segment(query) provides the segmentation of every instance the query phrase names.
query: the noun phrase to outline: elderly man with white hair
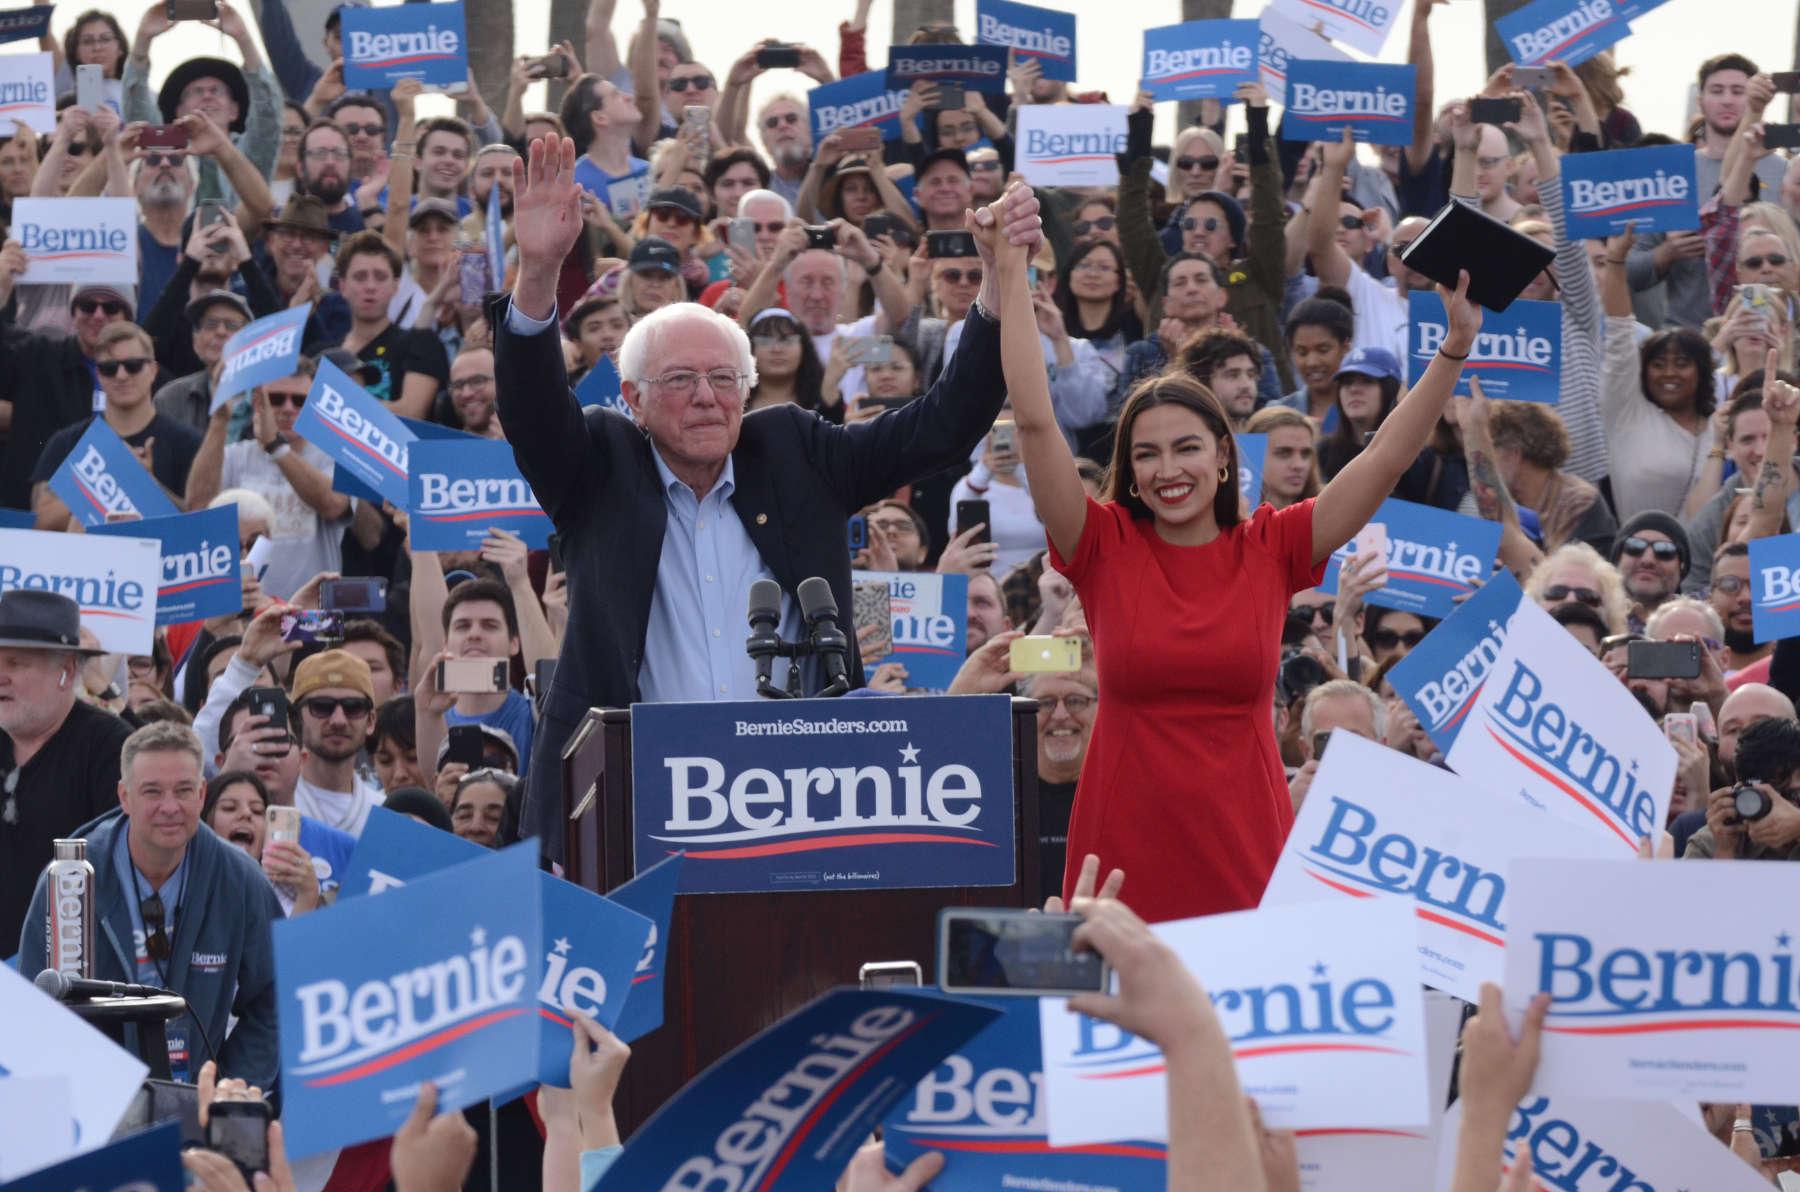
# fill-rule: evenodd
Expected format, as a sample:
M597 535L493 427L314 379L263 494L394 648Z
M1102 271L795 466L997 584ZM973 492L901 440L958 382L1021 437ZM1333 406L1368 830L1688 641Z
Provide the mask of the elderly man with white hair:
M553 857L562 855L563 798L558 760L565 741L588 708L644 702L753 699L756 669L743 649L748 587L758 579L775 579L782 590L781 629L791 639L800 628L795 591L803 578L824 577L843 611L853 607L846 518L893 490L964 459L992 423L1004 398L993 282L985 285L957 355L924 398L865 422L839 428L791 404L744 413L756 368L747 335L736 323L697 304L678 303L654 312L633 327L619 350L622 396L632 416L579 405L567 386L556 328L555 292L561 263L582 231L573 142L545 136L515 168L515 232L520 267L510 301L498 300L492 314L500 408L519 466L560 534L569 584L569 619L554 679L544 699L523 820ZM1018 245L1042 242L1037 200L1022 184L968 219L995 222ZM823 686L815 659L802 668L808 691ZM862 684L860 659L852 652L847 662L853 683Z

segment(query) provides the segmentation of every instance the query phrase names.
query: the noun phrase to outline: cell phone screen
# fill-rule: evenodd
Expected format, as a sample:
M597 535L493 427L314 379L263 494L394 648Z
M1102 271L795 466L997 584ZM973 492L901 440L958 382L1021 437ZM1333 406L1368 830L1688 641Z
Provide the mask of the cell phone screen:
M940 922L939 984L946 990L978 990L996 993L1072 993L1104 991L1108 970L1098 953L1073 948L1072 937L1081 920L1079 916L1029 913L1011 910L952 910L943 911Z

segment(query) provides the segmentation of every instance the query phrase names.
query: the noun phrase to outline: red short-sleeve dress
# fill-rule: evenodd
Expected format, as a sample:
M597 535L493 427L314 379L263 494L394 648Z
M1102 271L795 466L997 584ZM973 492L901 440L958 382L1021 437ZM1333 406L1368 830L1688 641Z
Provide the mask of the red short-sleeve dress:
M1099 687L1097 716L1073 805L1063 892L1068 896L1085 854L1097 853L1103 870L1125 870L1124 901L1149 922L1253 908L1260 898L1294 818L1273 729L1272 705L1284 615L1291 594L1320 583L1325 566L1312 564L1311 499L1278 511L1268 504L1203 546L1175 546L1160 539L1150 518L1135 518L1121 505L1091 501L1074 558L1064 559L1052 546L1051 561L1079 594L1095 648Z

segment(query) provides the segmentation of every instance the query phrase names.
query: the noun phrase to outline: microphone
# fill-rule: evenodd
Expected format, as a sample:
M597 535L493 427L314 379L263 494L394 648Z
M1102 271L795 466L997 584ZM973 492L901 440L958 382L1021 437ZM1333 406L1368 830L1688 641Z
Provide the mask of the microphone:
M779 584L771 579L758 579L751 584L748 595L748 618L750 633L746 643L747 654L756 662L757 691L765 695L779 692L772 685L771 671L774 659L781 655L783 646L779 633L781 590Z
M828 685L816 695L820 697L838 696L849 690L850 682L847 672L848 640L838 624L838 608L828 582L817 576L800 581L797 594L808 629L812 649L823 659Z
M148 998L180 995L172 991L149 986L73 977L52 968L38 972L34 980L36 987L59 1001L82 1001L97 998Z

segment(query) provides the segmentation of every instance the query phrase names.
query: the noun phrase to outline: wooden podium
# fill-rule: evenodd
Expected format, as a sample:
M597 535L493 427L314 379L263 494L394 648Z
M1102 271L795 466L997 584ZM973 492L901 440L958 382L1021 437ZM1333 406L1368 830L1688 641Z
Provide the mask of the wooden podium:
M621 1132L627 1135L685 1083L734 1047L828 989L856 982L860 965L870 961L913 960L921 964L927 985L935 981L935 916L945 906L1025 906L1034 904L1040 876L1035 700L1013 698L1011 721L1018 879L1012 887L946 887L897 890L681 895L675 901L665 975L664 1026L637 1041L615 1104ZM565 876L601 894L633 877L630 712L622 709L591 709L564 749Z

